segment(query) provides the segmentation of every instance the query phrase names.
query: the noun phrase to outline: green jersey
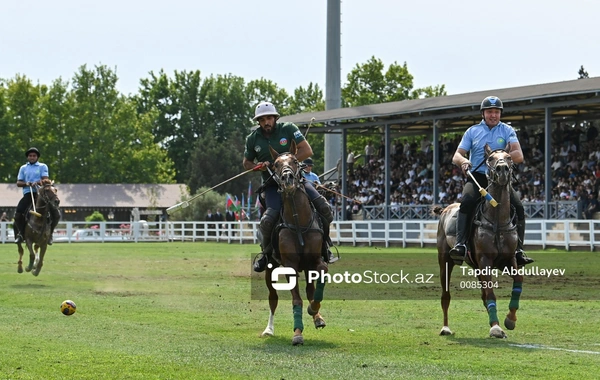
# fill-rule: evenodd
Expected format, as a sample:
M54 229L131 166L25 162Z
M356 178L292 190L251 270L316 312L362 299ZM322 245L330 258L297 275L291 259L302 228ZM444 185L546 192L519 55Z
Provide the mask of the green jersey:
M247 136L244 154L244 157L250 161L265 162L265 161L274 162L268 146L270 146L279 153L289 152L290 146L293 139L297 144L305 140L299 129L295 124L287 122L288 123L276 123L273 129L271 136L267 139L262 133L262 129L259 127ZM270 175L268 171L262 172L263 180L268 179Z

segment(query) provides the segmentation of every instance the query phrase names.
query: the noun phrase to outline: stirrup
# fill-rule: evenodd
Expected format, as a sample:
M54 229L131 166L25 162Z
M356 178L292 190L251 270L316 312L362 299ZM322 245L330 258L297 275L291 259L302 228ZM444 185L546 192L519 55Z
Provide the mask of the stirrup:
M521 249L517 249L515 252L516 262L517 262L517 266L522 267L528 264L534 263L534 259L528 257L525 252Z
M466 245L461 243L457 243L449 252L450 257L451 257L455 264L460 265L461 265L466 258L467 254L467 249ZM460 252L462 248L463 252Z
M24 240L21 234L18 234L16 238L14 243L16 244L20 244L24 242Z
M261 254L256 255L253 261L253 270L258 273L263 272L266 268L268 263L268 259L266 255L263 253L259 253Z

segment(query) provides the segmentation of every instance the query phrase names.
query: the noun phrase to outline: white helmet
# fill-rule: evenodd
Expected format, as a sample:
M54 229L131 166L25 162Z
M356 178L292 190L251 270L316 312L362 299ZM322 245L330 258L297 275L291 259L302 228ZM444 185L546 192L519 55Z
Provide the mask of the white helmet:
M275 107L272 103L268 102L260 102L256 107L255 111L255 115L253 119L255 121L259 118L263 116L272 115L276 117L276 119L280 116L277 112L276 108Z

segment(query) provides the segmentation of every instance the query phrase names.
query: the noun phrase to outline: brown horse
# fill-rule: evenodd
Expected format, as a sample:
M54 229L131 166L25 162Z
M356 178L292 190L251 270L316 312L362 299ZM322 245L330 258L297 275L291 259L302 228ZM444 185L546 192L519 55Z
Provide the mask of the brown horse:
M292 297L293 321L294 334L292 340L292 345L300 345L304 343L302 333L304 328L302 320L302 313L303 301L300 295L298 280L298 274L304 270L306 281L306 293L309 304L307 311L312 317L316 328L323 328L327 325L319 312L325 284L320 277L320 273L327 273L328 269L322 258L321 251L323 239L323 233L319 219L315 214L308 196L305 191L299 163L296 157L297 145L292 141L289 153L278 154L274 149L270 148L271 154L275 161L273 165L274 170L273 176L278 185L282 198L281 225L276 229L278 237L278 244L272 245L277 248L273 255L282 265L275 269L270 263L266 269L265 279L269 294L270 315L268 325L260 336L272 336L274 332L274 314L278 304L277 289L290 289ZM288 283L273 283L279 280L279 275L285 275ZM309 274L319 274L317 279L309 279Z
M60 201L57 195L57 191L52 182L48 179L43 179L41 186L37 186L37 199L35 203L35 210L38 214L37 216L32 210L28 213L27 224L24 233L24 239L30 254L29 259L29 263L25 270L36 276L40 273L51 232L51 219L52 211L56 211L59 205ZM19 259L18 264L18 273L23 273L22 259L24 251L20 242L18 246Z
M490 337L506 338L506 334L499 325L494 290L498 285L498 276L507 269L513 280L511 299L508 313L504 321L505 328L512 330L516 327L516 313L522 288L523 276L516 274L518 269L515 257L518 236L511 212L510 198L512 170L512 160L509 153L502 149L492 151L486 143L485 150L486 164L488 169L489 191L488 202L482 203L476 214L470 234L466 263L473 269L471 273L477 276L478 281L462 281L466 288L481 288L481 297L488 313L490 326ZM455 243L456 219L460 204L455 203L443 209L437 206L432 211L440 216L437 237L438 258L442 288L441 303L443 311L443 327L439 335L453 335L448 326L448 311L450 303L450 278L455 264L448 253ZM481 188L480 193L485 196L487 192Z

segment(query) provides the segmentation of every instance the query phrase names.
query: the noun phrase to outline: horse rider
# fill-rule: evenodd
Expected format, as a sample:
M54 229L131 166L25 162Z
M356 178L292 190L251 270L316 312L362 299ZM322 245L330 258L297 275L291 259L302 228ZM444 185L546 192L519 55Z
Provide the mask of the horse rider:
M480 109L482 119L480 123L472 126L466 131L453 157L453 163L461 167L464 174L473 167L473 162L477 165L473 174L478 183L484 188L488 187L487 166L484 162L485 158L484 148L487 143L492 150L503 149L509 144L509 153L515 165L521 163L524 159L520 144L515 131L511 126L499 121L503 111L503 103L498 97L488 96L481 102ZM480 194L477 187L471 178L467 175L467 182L464 187L457 221L456 244L450 251L450 255L455 262L460 262L464 260L467 252L468 228L474 210L480 199ZM511 185L510 190L510 201L517 215L517 222L518 244L515 253L517 264L519 267L535 262L524 253L523 246L525 227L525 218L524 207ZM469 159L465 158L469 151Z
M23 242L25 229L27 223L26 212L32 205L32 197L30 192L33 192L35 200L37 197L37 189L35 185L41 185L42 179L49 179L49 171L47 165L39 162L40 152L37 148L31 147L25 153L28 162L20 167L17 179L17 186L23 188L23 196L19 202L15 214L14 227L16 239L14 243L18 244ZM60 218L60 212L56 209L52 209L51 219L51 231L48 245L52 245L53 241L52 235L56 226L59 222Z
M314 184L321 185L318 175L312 171L314 164L312 159L310 158L303 161L303 175L306 181L310 182ZM334 255L327 247L328 261L329 263L333 263L337 261L339 257Z
M303 169L303 175L306 180L316 184L321 185L321 183L317 174L313 172L312 171L313 166L314 164L312 159L311 158L307 158L303 163L304 164Z
M260 166L262 173L264 194L266 209L260 221L260 228L262 235L262 251L260 257L254 262L253 269L257 272L264 271L271 257L272 252L271 235L280 215L282 204L281 196L278 191L278 186L267 169L271 166L272 157L268 146L280 153L288 152L292 141L296 141L297 149L296 158L300 161L308 159L313 153L312 148L299 129L295 124L277 122L280 115L273 104L269 102L261 102L256 106L253 120L258 121L259 127L246 137L243 166L247 170ZM310 181L304 181L305 190L323 222L324 240L329 241L329 225L333 219L332 211L326 199L317 192Z

